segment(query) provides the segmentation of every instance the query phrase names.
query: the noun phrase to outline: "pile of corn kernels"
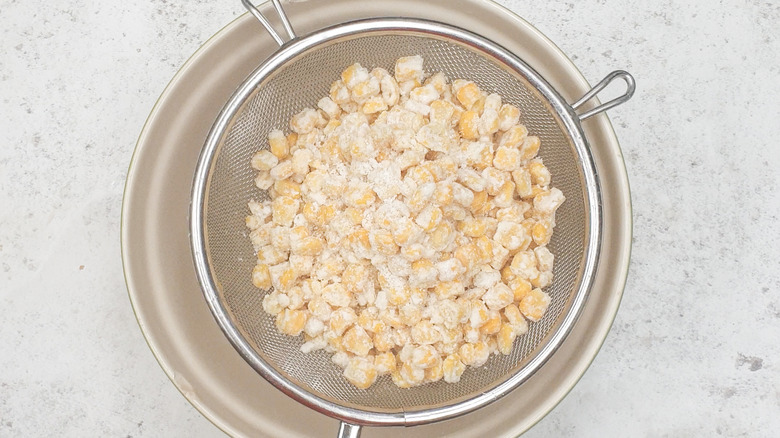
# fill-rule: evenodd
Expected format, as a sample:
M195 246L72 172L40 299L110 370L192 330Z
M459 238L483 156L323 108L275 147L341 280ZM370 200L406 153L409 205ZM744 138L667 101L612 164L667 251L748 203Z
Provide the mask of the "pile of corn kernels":
M425 77L421 56L398 58L393 75L380 67L370 71L357 63L348 67L314 109L309 107L290 119L290 135L276 129L268 134L268 147L254 154L250 165L258 171L255 184L270 194L270 201L250 201L247 223L258 260L251 277L255 286L266 291L263 309L276 318L277 329L290 336L304 335L303 352L325 349L354 386L368 389L380 376L389 374L396 385L403 388L441 380L457 383L466 368L484 365L492 353L510 354L515 338L528 332L528 321L538 321L545 313L551 298L542 290L552 282L553 256L546 246L553 232L555 212L564 200L563 192L550 186L551 174L537 155L541 142L519 123L520 111L496 94L487 94L469 80L449 80L441 73Z

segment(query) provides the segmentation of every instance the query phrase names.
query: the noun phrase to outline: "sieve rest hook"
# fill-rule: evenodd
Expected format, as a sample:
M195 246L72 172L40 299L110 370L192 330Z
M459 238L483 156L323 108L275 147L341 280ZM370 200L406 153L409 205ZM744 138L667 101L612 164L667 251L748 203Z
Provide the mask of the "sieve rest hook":
M584 121L585 119L626 102L632 97L635 91L635 81L632 75L625 71L618 70L610 73L595 86L571 106L575 111L586 102L595 96L617 78L623 79L627 87L625 93L582 114L578 115L580 121Z
M254 5L250 0L241 0L244 6L263 26L281 47L285 42L279 34L275 30L270 23ZM286 32L289 37L289 40L295 39L296 36L287 16L281 4L280 0L271 0L273 5L281 20Z
M337 437L340 438L360 438L361 432L361 426L348 423L341 421Z

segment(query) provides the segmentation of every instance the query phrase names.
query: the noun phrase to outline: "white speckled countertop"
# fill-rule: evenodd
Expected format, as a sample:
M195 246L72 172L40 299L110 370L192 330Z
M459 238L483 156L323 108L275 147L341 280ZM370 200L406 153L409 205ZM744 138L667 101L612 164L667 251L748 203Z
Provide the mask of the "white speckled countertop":
M613 69L624 68L635 75L639 90L631 102L609 113L625 155L632 191L634 230L632 262L621 308L602 350L575 389L525 437L776 436L780 427L780 44L780 4L770 1L610 1L548 2L505 0L500 2L528 20L567 52L586 77L594 81ZM63 0L56 2L6 0L0 6L0 232L0 436L220 437L225 435L194 410L168 380L145 343L128 301L120 257L119 224L124 180L138 134L155 101L180 66L209 37L243 11L239 1L140 2Z

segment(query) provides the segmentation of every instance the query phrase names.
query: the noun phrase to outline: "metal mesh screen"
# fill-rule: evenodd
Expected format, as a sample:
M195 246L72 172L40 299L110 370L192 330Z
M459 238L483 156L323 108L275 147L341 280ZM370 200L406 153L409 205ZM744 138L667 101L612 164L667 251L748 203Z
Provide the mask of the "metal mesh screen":
M412 411L449 405L486 392L522 368L558 326L568 311L582 276L588 223L586 193L580 161L569 136L553 110L520 74L471 47L437 38L398 32L353 36L323 44L295 58L264 80L233 118L213 161L206 189L205 220L207 256L222 301L235 325L264 360L291 381L314 394L342 405L378 412ZM481 368L468 368L457 385L439 382L408 389L398 389L386 375L367 390L356 389L343 378L341 369L330 361L330 355L322 351L304 354L298 349L304 340L277 333L273 317L264 312L261 305L264 292L258 291L251 283L250 273L256 261L244 223L248 200L266 197L253 183L255 172L250 166L250 158L258 149L267 148L266 136L270 129L285 128L291 116L307 106L313 107L320 97L327 95L331 84L346 66L358 61L367 68L383 67L391 71L397 58L417 54L424 56L426 73L444 72L450 79L462 78L473 80L484 90L497 93L521 109L523 122L532 134L540 137L542 142L540 154L553 176L552 184L562 190L567 199L557 213L554 237L549 247L555 255L554 283L547 289L553 300L542 321L530 324L529 332L517 340L511 356L495 355Z

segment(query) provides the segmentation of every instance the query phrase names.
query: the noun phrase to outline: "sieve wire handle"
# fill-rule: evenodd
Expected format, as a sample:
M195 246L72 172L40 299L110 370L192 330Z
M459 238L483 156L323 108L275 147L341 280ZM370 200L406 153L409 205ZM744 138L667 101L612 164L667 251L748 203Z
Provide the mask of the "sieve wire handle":
M260 21L263 26L281 47L285 42L282 38L276 31L270 23L254 5L250 0L241 0L245 8ZM281 20L286 32L289 37L289 40L295 39L296 36L287 16L281 4L281 0L271 0L273 5Z
M595 86L571 106L575 111L589 100L595 96L612 82L618 78L624 80L627 87L625 92L621 95L609 101L579 115L578 116L581 121L626 102L632 97L635 91L635 81L632 75L625 71L619 70L610 73Z
M338 433L338 438L360 438L361 432L361 426L348 423L341 421Z

